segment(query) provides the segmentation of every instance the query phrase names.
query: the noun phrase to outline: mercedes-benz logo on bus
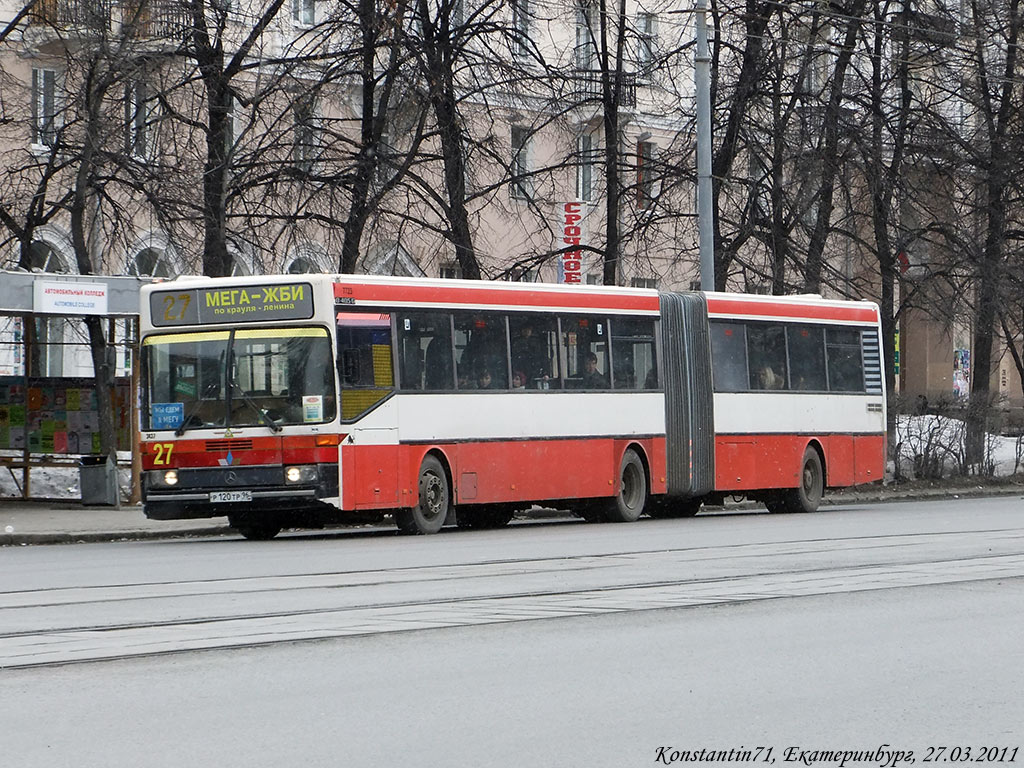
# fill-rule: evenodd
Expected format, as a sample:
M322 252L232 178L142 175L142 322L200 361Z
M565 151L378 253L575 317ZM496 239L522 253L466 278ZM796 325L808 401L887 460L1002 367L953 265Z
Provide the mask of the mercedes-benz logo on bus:
M226 483L231 485L235 484L237 480L237 474L233 471L227 471L225 478Z

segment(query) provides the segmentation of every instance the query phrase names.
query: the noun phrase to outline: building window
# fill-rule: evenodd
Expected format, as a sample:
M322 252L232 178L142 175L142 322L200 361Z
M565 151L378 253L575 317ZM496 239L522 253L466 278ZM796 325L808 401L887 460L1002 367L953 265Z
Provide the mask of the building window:
M700 280L691 280L689 283L689 291L694 291L694 292L702 290L702 285Z
M633 277L630 282L631 287L650 289L658 289L658 278L651 278Z
M56 92L57 74L55 70L32 68L32 144L44 146L54 146L56 142L57 119Z
M243 129L240 123L238 108L238 103L233 96L228 99L225 127L225 154L230 159L237 141Z
M603 285L603 276L598 274L586 274L586 285Z
M135 82L126 87L125 107L126 117L126 151L137 158L144 158L149 156L152 150L151 144L150 127L152 123L152 103L147 85L143 82Z
M539 282L539 270L535 268L528 268L522 267L520 268L514 268L509 271L507 279L511 282Z
M172 271L165 252L157 248L149 248L140 250L129 265L129 274L135 276L172 277Z
M639 73L649 74L653 68L656 48L656 31L657 15L649 13L640 13L637 18L637 69Z
M531 38L529 8L528 0L511 0L512 31L514 36L512 44L513 53L518 56L526 56L529 52L529 42Z
M576 38L575 59L577 68L584 71L590 71L596 69L597 51L594 33L596 22L595 6L592 0L578 0L576 8Z
M462 275L460 266L454 262L449 262L441 265L439 269L439 277L443 279L460 279Z
M294 144L293 151L295 164L300 171L307 172L312 170L315 153L316 135L314 99L308 97L304 97L297 100L294 106Z
M301 26L312 26L315 22L315 0L292 0L292 18L294 23Z
M593 173L595 160L593 136L587 134L582 134L577 139L577 154L578 158L577 167L576 190L577 199L588 202L593 200Z
M288 266L286 270L288 274L299 274L316 273L320 272L320 267L309 258L303 256L299 256L292 261Z
M511 164L512 180L510 188L512 197L519 199L529 199L531 190L529 176L529 151L530 131L525 127L512 126L511 131Z
M646 210L652 207L655 190L655 180L654 165L655 145L648 141L637 141L637 209Z

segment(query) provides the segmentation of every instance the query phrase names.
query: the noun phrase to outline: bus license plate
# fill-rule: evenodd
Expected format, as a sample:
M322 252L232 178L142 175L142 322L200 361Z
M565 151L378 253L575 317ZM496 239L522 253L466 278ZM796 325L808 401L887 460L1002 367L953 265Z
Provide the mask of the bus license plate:
M210 503L237 502L252 502L252 495L251 491L226 491L222 492L210 492Z

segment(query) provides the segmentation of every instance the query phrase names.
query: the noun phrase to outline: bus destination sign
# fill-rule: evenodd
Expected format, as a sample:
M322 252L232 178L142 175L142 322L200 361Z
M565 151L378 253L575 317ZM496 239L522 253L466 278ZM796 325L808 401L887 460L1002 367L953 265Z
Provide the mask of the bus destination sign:
M150 310L153 325L159 327L217 323L255 322L308 319L313 316L312 286L308 283L293 284L247 285L228 288L193 288L177 290L155 291L150 295Z

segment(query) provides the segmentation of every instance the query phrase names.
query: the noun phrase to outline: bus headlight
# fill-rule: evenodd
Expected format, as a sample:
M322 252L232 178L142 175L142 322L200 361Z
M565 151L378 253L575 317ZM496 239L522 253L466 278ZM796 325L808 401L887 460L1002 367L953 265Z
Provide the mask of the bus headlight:
M315 483L318 479L318 471L316 465L304 465L302 466L290 466L285 468L285 479L288 484L300 484Z
M163 483L168 486L175 486L178 482L178 475L177 470L172 469L165 472L163 476Z

